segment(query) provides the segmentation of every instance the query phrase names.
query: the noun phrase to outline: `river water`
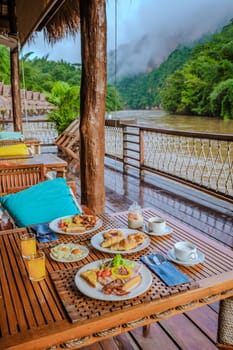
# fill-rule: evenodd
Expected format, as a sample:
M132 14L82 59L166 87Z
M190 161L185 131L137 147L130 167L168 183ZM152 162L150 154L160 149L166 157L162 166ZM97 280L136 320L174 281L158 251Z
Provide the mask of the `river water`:
M198 132L218 133L223 134L229 134L233 135L233 120L222 120L217 118L209 117L192 116L176 115L170 115L160 110L149 111L145 110L128 110L124 111L111 112L111 114L107 115L106 119L136 119L138 125L147 126L152 126L157 128L189 131Z

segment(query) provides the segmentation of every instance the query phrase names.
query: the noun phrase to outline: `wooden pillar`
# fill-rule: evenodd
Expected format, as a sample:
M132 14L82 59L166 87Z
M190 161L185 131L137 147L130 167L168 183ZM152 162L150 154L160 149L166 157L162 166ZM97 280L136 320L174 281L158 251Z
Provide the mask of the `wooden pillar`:
M12 101L13 123L14 127L14 131L18 131L23 132L22 121L21 103L20 88L19 66L19 58L18 47L15 48L10 50L11 72L11 83Z
M104 166L105 142L104 128L105 122L106 73L106 7L105 0L80 0L81 41L82 67L82 74L80 96L81 96L80 109L80 164L81 186L81 202L87 206L96 213L104 212L105 206Z

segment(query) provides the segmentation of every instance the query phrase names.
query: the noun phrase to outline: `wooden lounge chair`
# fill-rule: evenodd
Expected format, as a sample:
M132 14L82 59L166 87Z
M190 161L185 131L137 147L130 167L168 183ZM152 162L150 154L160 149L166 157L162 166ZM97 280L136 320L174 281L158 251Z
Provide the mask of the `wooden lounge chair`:
M43 164L19 165L2 165L0 161L0 196L11 193L14 193L27 188L33 185L37 184L45 179L45 169Z

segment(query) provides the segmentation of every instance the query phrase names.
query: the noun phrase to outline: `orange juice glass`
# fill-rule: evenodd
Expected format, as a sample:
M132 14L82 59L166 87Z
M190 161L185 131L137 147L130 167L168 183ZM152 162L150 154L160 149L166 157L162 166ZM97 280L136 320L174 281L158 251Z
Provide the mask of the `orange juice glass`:
M36 254L28 258L27 261L28 271L30 280L35 281L39 281L44 279L46 275L45 264L45 256L44 252L40 251L39 250Z
M35 255L37 250L36 247L36 238L34 233L25 233L20 236L21 244L21 249L22 255L24 258L28 258L31 256Z

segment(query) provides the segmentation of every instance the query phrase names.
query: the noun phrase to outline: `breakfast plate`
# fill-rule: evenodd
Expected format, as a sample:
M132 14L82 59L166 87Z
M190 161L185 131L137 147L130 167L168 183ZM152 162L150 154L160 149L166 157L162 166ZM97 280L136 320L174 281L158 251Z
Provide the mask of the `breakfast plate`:
M50 257L54 260L58 262L68 263L69 262L75 262L80 260L84 258L89 255L89 250L84 246L77 244L75 244L71 242L72 243L64 243L57 245L50 250Z
M197 258L193 259L189 259L184 261L182 260L178 260L175 255L174 250L172 247L167 253L167 255L168 259L178 264L186 266L192 266L201 263L203 263L205 259L205 256L201 251L197 250Z
M82 232L66 232L62 229L59 226L59 224L62 220L67 219L72 219L74 215L70 215L72 216L66 216L55 219L49 223L49 228L53 231L57 233L69 235L77 235L90 233L100 228L103 224L102 220L100 219L97 220L96 224L92 227L89 228Z
M152 274L145 265L136 263L136 264L140 265L140 273L142 277L141 283L133 289L131 291L129 294L120 296L111 294L104 294L102 291L102 284L98 283L96 288L89 285L88 282L81 277L81 273L89 269L93 270L98 268L102 264L104 260L98 260L100 261L95 261L86 265L79 269L75 276L75 283L78 289L85 295L91 298L107 301L118 301L127 300L138 296L146 292L150 287L152 283Z
M129 254L137 252L142 250L148 247L150 243L150 238L146 237L144 241L136 247L128 250L120 250L122 249L117 250L105 247L102 247L101 245L104 239L103 236L106 233L110 231L111 230L105 230L107 231L102 231L94 235L91 239L91 243L94 248L98 250L106 253L117 254L117 253L122 254ZM121 231L125 238L132 234L143 233L139 231L131 229L119 228L118 228L114 230L118 230Z

